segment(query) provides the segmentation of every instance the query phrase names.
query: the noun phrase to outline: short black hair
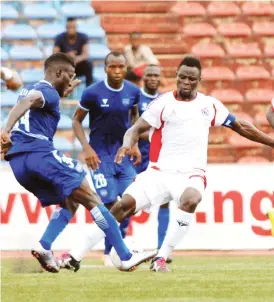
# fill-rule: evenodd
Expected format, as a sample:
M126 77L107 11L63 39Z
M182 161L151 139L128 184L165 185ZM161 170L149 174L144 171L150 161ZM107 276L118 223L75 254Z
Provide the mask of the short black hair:
M72 17L68 17L67 19L67 23L70 22L76 21L76 18Z
M107 63L109 56L113 55L111 56L118 57L123 56L125 59L126 61L126 59L125 55L121 52L117 51L111 51L105 58L104 63L106 67L107 65Z
M185 56L181 62L180 63L178 67L178 70L181 66L185 65L186 66L192 67L195 67L201 72L202 69L200 61L197 57L189 56Z
M61 62L70 64L71 66L75 68L75 63L74 59L70 56L64 53L58 52L48 57L45 61L44 65L44 69L47 70L47 68L57 63Z

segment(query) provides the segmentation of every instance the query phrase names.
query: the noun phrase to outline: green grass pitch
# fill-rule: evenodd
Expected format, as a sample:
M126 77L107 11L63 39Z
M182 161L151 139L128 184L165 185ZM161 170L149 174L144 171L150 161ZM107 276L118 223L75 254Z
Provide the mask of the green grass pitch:
M123 273L114 269L102 267L99 259L88 259L83 261L81 270L76 273L61 270L60 274L38 273L38 266L34 259L2 259L1 268L2 302L61 302L65 301L72 302L136 302L149 302L153 301L158 302L274 302L274 256L245 256L241 257L231 256L200 256L177 256L170 267L174 272L164 274L148 272L148 264L141 265L138 270L132 273Z

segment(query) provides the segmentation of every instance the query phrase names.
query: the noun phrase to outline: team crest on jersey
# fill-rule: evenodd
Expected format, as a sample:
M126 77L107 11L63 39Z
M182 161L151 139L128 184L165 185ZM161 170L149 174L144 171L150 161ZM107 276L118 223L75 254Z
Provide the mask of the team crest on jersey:
M201 111L204 116L209 116L209 112L208 108L203 108Z
M128 106L130 103L130 99L128 98L124 98L123 97L122 102L124 106Z
M101 196L106 197L108 194L107 190L105 189L101 190L100 191Z
M142 103L142 111L145 111L147 108L148 104L146 103Z
M104 98L106 99L102 99L102 102L101 107L109 107L108 100L109 99Z

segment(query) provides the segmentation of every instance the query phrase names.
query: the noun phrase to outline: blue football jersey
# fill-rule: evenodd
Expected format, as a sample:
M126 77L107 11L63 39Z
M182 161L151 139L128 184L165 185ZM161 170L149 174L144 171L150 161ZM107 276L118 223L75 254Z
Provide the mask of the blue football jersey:
M33 90L40 91L44 102L41 108L33 108L27 111L23 117L15 124L12 130L11 141L12 139L12 145L7 154L6 158L8 159L11 154L26 152L32 152L49 151L54 149L53 144L53 137L56 131L60 116L59 101L60 97L56 89L48 82L44 80L42 80L37 83L27 88L23 88L18 98L18 101L29 94Z
M143 171L147 168L149 161L149 154L150 144L149 142L144 140L140 140L139 143L139 148L142 155L142 163L138 166L136 168L137 172L139 173ZM141 92L140 99L138 106L139 108L139 112L140 116L146 109L149 103L153 101L155 99L161 94L159 93L154 94L156 95L151 95L145 92L143 88L141 88Z
M90 140L90 144L99 156L114 156L119 148L122 144L124 134L131 125L130 116L130 111L134 105L138 104L140 96L140 89L135 85L125 80L121 88L119 89L114 89L109 86L106 80L96 83L86 88L82 95L79 106L84 110L89 111Z

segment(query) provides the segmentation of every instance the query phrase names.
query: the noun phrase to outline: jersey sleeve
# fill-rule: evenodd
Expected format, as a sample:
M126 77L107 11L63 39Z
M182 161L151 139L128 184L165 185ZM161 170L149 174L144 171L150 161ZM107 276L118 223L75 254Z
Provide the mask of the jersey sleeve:
M42 108L53 107L57 105L58 105L60 98L58 94L55 89L53 89L50 87L38 87L34 89L29 92L31 93L35 91L39 91L43 100L43 105L40 107Z
M43 101L41 108L54 106L58 105L59 100L59 96L57 92L53 89L50 87L30 87L32 88L27 87L22 89L18 97L18 101L27 96L31 96L33 94L39 92L41 97Z
M213 118L211 122L211 126L225 126L226 121L227 123L227 118L229 117L230 113L229 111L219 100L212 98L212 102L214 110L214 114Z
M149 124L153 127L157 129L159 129L161 126L163 122L163 113L165 106L165 98L162 96L161 96L157 98L148 105L146 110L142 115L141 117Z
M79 107L85 111L90 111L93 103L97 101L96 100L94 93L88 88L86 88L83 92L79 103Z
M60 48L62 48L63 37L62 34L58 34L60 35L57 35L54 42L54 46L56 46Z
M136 105L138 105L140 100L141 92L139 89L136 93L135 98L133 102L133 106Z

